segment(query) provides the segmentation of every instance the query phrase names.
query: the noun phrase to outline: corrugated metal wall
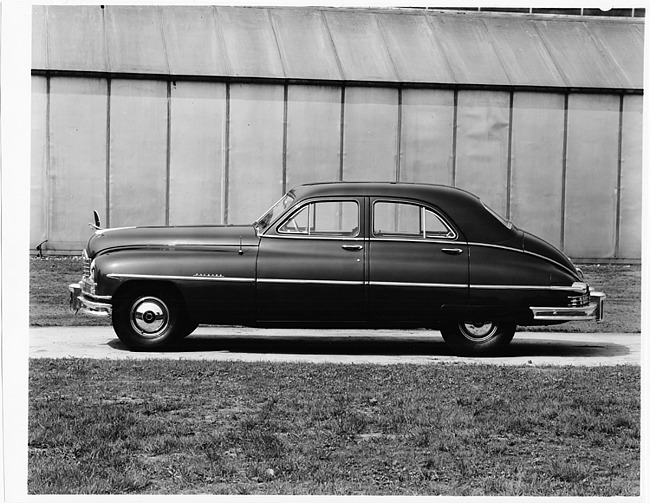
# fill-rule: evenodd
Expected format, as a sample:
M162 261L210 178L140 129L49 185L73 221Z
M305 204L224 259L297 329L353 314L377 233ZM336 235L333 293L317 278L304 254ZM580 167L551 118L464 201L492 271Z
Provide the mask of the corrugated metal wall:
M642 70L625 50L625 42L643 41L638 21L624 23L552 22L552 18L474 15L479 22L466 23L467 16L298 9L72 7L39 7L34 10L32 197L32 248L47 239L46 249L59 252L80 250L91 231L86 226L95 207L110 226L145 224L237 223L252 221L290 186L313 181L348 180L418 181L456 185L475 193L516 223L562 248L575 259L640 259ZM202 51L193 50L197 36L203 40Z

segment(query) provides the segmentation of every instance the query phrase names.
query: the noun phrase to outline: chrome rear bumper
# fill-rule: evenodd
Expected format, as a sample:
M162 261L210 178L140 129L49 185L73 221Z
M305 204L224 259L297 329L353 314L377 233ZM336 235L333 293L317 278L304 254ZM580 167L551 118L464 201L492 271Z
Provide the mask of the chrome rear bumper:
M604 302L606 295L601 292L590 292L590 301L587 306L579 307L530 307L534 320L545 321L584 321L595 320L602 323L604 315Z
M87 294L82 291L82 287L80 283L69 284L70 306L70 311L75 313L82 312L82 313L101 317L110 316L112 312L112 305L108 302L103 302L111 299L109 298L98 298Z

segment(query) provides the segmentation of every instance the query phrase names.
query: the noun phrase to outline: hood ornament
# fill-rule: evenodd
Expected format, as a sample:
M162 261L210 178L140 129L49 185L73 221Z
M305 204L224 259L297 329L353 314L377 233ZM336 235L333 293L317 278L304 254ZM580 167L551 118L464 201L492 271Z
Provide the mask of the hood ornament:
M93 215L94 223L92 222L88 224L89 227L95 230L100 230L102 229L101 225L101 221L98 212L95 210L93 210Z

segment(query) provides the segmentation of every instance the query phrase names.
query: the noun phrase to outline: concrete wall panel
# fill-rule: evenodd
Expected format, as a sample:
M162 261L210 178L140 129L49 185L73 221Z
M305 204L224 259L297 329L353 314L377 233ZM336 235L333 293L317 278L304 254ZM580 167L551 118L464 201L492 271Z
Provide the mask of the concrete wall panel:
M157 225L166 223L167 189L167 83L158 81L145 81L113 80L111 90L110 127L110 194L109 199L111 211L109 221L111 226L146 225Z
M394 89L378 88L362 88L353 87L345 89L344 150L343 181L395 181L397 165L398 127L399 114L398 105L398 91Z
M563 76L568 87L626 88L630 83L626 75L619 70L619 63L613 59L614 53L609 53L603 49L603 41L605 46L615 46L610 39L617 39L617 34L613 30L617 23L613 20L606 20L608 37L599 43L595 32L592 32L591 25L603 22L588 23L583 20L576 22L568 20L560 22L551 22L539 23L535 26L544 40L544 45L549 51L557 67ZM628 51L634 51L640 48L639 40L633 37L629 39ZM622 31L633 31L633 26L623 21L627 25ZM638 58L635 67L642 63L642 58Z
M560 94L519 92L514 94L512 125L511 207L510 218L516 225L536 234L557 246L561 247L562 233L561 221L563 208L563 196L564 112L565 96Z
M282 196L284 92L283 86L265 85L238 85L231 85L230 100L230 162L228 168L227 223L251 223Z
M468 23L465 16L428 16L429 22L452 67L452 71L457 83L512 85L501 63L488 32L483 23Z
M561 74L554 63L539 34L535 27L538 23L531 19L514 16L496 16L482 19L501 62L511 82L526 85L541 85L561 88L567 86Z
M570 95L569 102L567 134L566 196L565 251L570 257L614 257L616 237L616 218L618 165L619 115L620 100L616 95Z
M439 183L449 185L453 184L453 131L454 109L454 92L447 90L424 90L408 89L403 91L401 112L400 181L411 182Z
M447 83L454 82L451 67L435 37L425 16L400 13L385 13L376 17L386 41L387 48L399 79L403 82L432 82Z
M502 215L506 216L507 204L507 197L509 125L509 117L510 97L509 93L493 91L463 91L458 93L456 169L456 186L472 192L482 198L485 203Z
M112 71L132 73L144 72L149 73L168 74L169 70L163 37L161 12L158 7L140 6L112 6L105 10L105 29L109 69Z
M167 6L161 10L162 14L166 52L170 73L181 75L223 75L229 72L228 60L225 56L225 48L216 28L216 22L213 8L209 6Z
M90 6L65 6L47 7L48 22L47 45L47 53L50 65L56 69L81 71L91 68L101 71L108 71L103 23L104 19L104 9L98 5Z
M225 158L224 137L226 117L226 85L221 83L179 82L171 87L170 176L169 223L173 225L222 223L223 219L222 209L223 201L222 187L223 167Z
M91 233L87 225L92 219L92 212L95 208L101 216L106 214L106 169L107 81L102 79L60 78L51 80L50 107L50 165L49 169L50 187L50 211L52 218L50 224L50 245L65 248L74 248L77 243L87 240Z
M288 92L287 115L286 180L287 189L303 183L338 180L340 167L340 143L341 89L333 87L307 86L290 86Z
M362 12L327 10L323 14L336 49L336 53L341 65L344 79L353 80L364 80L387 81L395 80L397 76L377 21L374 15L368 12Z
M34 249L40 243L49 238L47 221L49 217L49 188L47 178L47 168L49 156L47 130L48 108L47 79L43 77L32 77L31 123L32 127L31 140L31 175L30 182L31 186L30 199L30 248Z
M43 5L36 5L32 7L32 68L49 68L47 45L47 28L49 21L47 7Z
M641 231L642 221L642 162L643 96L625 96L624 100L622 130L620 200L620 221L619 256L625 258L641 257L642 243L642 235Z
M334 80L338 80L342 78L332 42L320 12L306 9L270 9L270 13L277 37L278 45L286 72L296 78Z
M224 40L230 67L234 76L266 77L284 77L283 68L272 25L267 10L258 8L239 9L231 7L220 6L216 8L218 25Z

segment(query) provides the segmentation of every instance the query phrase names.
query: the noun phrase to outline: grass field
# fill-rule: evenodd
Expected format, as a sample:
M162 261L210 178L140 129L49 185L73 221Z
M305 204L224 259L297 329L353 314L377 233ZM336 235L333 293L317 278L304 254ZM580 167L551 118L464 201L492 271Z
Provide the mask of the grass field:
M640 370L638 366L602 367L510 367L447 364L427 365L357 365L138 360L35 359L30 361L28 487L29 494L280 494L615 496L638 496L640 489ZM81 261L67 258L31 259L30 322L33 326L108 324L107 320L67 314L67 285L80 279ZM606 323L566 325L566 330L625 332L640 331L640 266L583 266L589 283L608 294Z
M602 496L639 495L639 367L537 368L460 365L355 365L173 361L37 360L30 362L29 493L113 493L312 494L423 495L583 495Z

